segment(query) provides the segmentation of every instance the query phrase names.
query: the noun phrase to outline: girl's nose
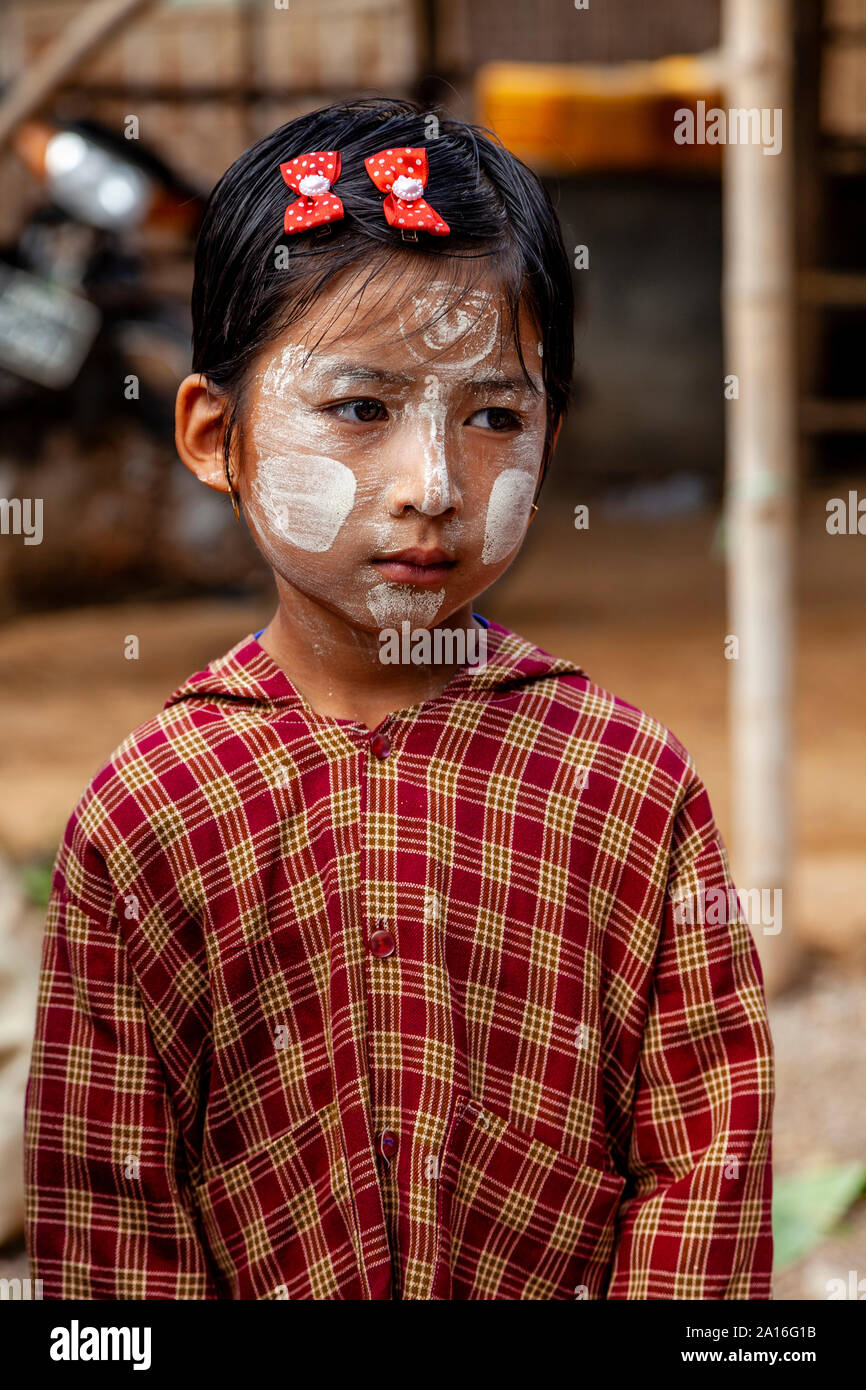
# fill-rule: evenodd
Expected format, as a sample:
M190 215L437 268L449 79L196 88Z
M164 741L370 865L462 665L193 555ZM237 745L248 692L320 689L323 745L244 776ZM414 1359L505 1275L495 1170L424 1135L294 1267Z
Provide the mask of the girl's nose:
M449 435L446 406L435 392L431 392L407 411L403 427L394 433L390 442L388 508L392 515L402 515L408 507L428 516L454 515L461 509L462 501L455 473L457 443Z

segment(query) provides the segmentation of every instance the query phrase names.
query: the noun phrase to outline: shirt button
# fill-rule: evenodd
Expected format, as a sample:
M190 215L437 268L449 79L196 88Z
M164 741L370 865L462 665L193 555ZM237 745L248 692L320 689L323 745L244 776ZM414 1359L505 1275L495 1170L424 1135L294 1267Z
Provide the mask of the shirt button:
M390 754L392 745L390 740L387 735L381 733L373 735L370 744L371 750L376 757L380 759L387 758Z
M388 957L396 951L396 940L394 934L386 928L378 928L371 935L369 941L369 948L372 955L378 958Z
M396 1133L389 1130L385 1130L380 1133L378 1137L377 1146L379 1153L384 1157L389 1160L396 1154L398 1146L398 1137Z

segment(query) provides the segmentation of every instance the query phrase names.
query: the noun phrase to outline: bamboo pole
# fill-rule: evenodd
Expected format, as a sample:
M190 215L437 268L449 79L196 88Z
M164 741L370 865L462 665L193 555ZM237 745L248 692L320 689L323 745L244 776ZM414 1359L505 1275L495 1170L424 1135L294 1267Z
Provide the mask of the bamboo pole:
M726 400L726 530L729 545L728 574L729 632L738 638L739 658L730 662L734 878L739 890L782 890L782 928L775 936L750 918L769 994L783 990L796 976L801 956L790 896L791 842L791 684L794 613L792 583L796 468L793 233L793 128L791 100L792 30L790 0L722 0L722 38L728 107L782 112L781 152L765 154L761 143L726 143L723 164L724 242L723 306L726 374L738 377L738 398Z

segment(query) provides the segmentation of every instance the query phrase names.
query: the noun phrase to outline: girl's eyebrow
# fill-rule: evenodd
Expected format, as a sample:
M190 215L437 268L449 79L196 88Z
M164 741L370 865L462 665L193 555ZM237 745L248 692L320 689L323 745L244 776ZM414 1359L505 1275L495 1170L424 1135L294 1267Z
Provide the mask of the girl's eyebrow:
M330 379L365 384L381 384L399 386L412 386L417 378L406 374L365 365L349 361L337 361L327 364L326 373ZM465 389L469 392L478 395L493 391L536 395L541 393L540 388L531 383L522 375L510 376L497 372L465 383Z
M538 394L538 389L523 376L508 376L498 373L494 373L482 378L478 378L466 383L466 389L475 394L479 394L493 390L527 394Z
M403 374L365 366L350 362L345 361L328 364L327 371L329 376L343 380L363 382L367 383L372 382L392 385L407 386L413 384L413 378Z

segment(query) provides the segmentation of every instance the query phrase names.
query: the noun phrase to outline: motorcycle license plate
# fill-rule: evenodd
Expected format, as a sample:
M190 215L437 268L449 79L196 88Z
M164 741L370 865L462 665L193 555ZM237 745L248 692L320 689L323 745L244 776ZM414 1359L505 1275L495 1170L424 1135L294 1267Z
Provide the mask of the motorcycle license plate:
M56 285L7 265L0 264L0 366L38 384L57 389L63 388L75 379L99 329L101 318L99 310L87 300Z

